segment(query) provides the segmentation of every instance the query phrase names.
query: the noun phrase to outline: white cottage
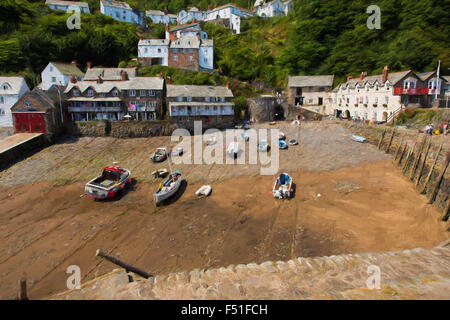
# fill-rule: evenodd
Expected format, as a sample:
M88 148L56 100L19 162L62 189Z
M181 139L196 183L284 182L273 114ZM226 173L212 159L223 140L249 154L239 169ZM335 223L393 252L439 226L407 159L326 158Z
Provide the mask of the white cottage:
M89 8L89 4L86 2L64 1L58 0L46 0L45 4L52 10L63 11L67 12L68 8L70 7L75 8L73 7L79 8L80 12L83 13L89 14L90 12Z
M281 16L286 15L292 10L293 4L292 0L290 0L283 2L280 0L275 0L268 2L264 0L257 0L254 5L254 10L253 10L255 14L261 17L269 17Z
M170 43L169 39L141 39L138 44L138 59L141 64L146 65L159 65L168 66L168 53L169 43Z
M162 11L158 10L147 10L146 12L146 16L151 19L153 23L158 24L168 24L172 23L170 18L169 15Z
M247 10L238 7L233 4L228 4L221 6L208 11L207 10L205 21L224 20L228 20L229 28L239 35L240 31L241 18L248 18L254 15Z
M43 90L51 90L55 86L59 86L66 87L73 75L77 80L81 80L85 74L77 67L75 62L69 63L54 62L50 62L42 72L41 75L42 83L38 86Z
M0 77L0 127L13 127L13 121L12 117L11 108L29 89L23 77L19 76L20 77Z
M205 17L205 13L201 11L198 8L194 7L193 8L189 8L186 12L186 10L182 10L178 13L177 22L178 24L182 25L194 20L199 21L203 21Z
M113 19L130 23L133 23L141 25L145 25L145 21L143 13L136 9L131 8L131 7L128 3L112 0L100 0L100 12L113 18Z

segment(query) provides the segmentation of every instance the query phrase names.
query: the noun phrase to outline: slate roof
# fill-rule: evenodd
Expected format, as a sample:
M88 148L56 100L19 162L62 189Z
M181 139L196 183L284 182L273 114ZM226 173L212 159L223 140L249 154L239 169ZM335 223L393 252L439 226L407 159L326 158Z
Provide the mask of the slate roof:
M212 86L190 85L167 85L167 97L180 97L178 96L187 97L233 97L232 91L225 86Z
M197 26L199 29L200 25L199 23L190 23L192 24L181 25L174 27L169 30L171 32L180 30L193 27L196 26Z
M76 66L68 63L56 62L49 62L55 66L63 75L68 76L84 77L84 73Z
M146 10L146 15L164 16L166 14L163 11L159 10Z
M120 74L121 71L124 71L128 73L128 78L130 79L136 77L136 69L134 68L91 68L87 70L83 80L89 80L93 81L98 79L99 75L104 81L115 81L122 80L122 78Z
M359 86L364 86L367 82L371 85L373 85L376 81L381 84L383 84L383 75L381 74L379 75L367 76L363 78L362 82L359 77L357 78L353 78L346 82L341 84L341 86L349 86L353 88L354 87L358 85ZM405 71L388 73L388 75L387 79L391 85L395 85L399 81L412 72L411 70L407 70Z
M124 2L117 1L113 0L101 0L101 1L105 7L106 6L114 7L127 10L131 10L132 9L130 5L128 3Z
M82 92L86 91L89 88L93 88L95 92L100 93L108 93L115 88L119 90L128 90L132 89L137 90L162 90L164 85L164 79L157 77L135 77L125 81L104 81L103 83L99 83L91 81L79 81L75 83L70 82L63 93L67 93L74 88L78 88Z
M19 94L22 87L27 85L23 77L19 76L16 77L0 77L0 94L5 94L14 95ZM4 83L8 83L10 87L6 90L3 89L3 84L6 84Z
M288 78L288 87L317 87L315 86L322 87L332 87L333 85L334 79L334 75L318 75L316 76L292 76Z
M45 4L48 5L50 4L55 5L68 6L72 5L82 7L89 8L89 4L86 2L69 1L55 0L46 0Z
M200 41L197 37L193 36L186 36L179 39L175 40L170 43L170 48L189 48L198 49L200 46Z
M144 45L157 46L168 46L170 41L169 39L143 39L139 40L138 46Z
M39 105L35 106L42 110L47 110L53 108L55 108L57 99L56 98L55 92L45 91L42 90L36 87L33 90L26 93L22 96L22 98L17 101L11 109L12 113L17 110L19 106L22 106L21 101L26 98L30 97L37 101L38 101Z

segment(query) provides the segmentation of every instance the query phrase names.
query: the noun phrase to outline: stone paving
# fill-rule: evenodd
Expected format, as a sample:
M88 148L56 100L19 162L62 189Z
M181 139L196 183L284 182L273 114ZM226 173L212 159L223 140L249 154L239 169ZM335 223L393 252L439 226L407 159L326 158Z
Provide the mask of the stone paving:
M446 243L432 249L419 248L397 252L354 254L309 258L299 258L287 261L267 262L260 264L233 265L209 270L195 269L189 272L171 273L167 275L161 275L145 280L131 273L133 281L129 282L129 275L118 269L109 274L85 284L80 290L68 291L49 298L52 299L259 299L409 299L450 299L450 248ZM369 289L366 283L373 270L368 274L368 267L374 265L380 268L381 274L379 289Z

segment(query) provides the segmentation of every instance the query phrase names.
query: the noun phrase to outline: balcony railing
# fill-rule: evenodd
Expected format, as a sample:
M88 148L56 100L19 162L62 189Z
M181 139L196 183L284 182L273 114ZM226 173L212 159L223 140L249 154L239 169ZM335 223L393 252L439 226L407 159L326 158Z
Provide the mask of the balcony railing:
M128 107L128 111L133 112L155 112L156 108L155 106L137 106L135 107Z
M122 108L120 107L68 107L68 111L71 112L118 112L122 111Z
M221 111L219 110L208 110L210 111L204 110L198 110L194 111L194 110L189 111L185 110L178 111L171 111L171 116L213 116L230 115L234 115L234 110L233 109L226 109Z
M403 95L401 94L408 95L425 95L429 94L429 89L427 88L410 88L406 89L401 87L394 87L394 94L397 95Z

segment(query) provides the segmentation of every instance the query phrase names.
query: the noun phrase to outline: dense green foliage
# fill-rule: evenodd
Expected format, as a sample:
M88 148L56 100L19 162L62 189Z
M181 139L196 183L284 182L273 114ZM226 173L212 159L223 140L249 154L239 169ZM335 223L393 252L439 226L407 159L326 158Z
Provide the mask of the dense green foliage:
M243 22L241 35L233 35L230 30L208 23L203 26L215 43L215 64L221 75L243 81L265 83L277 87L285 87L287 75L306 74L336 74L338 80L342 80L349 74L357 75L362 71L379 74L385 65L389 65L391 71L412 69L418 72L435 69L439 59L442 63L442 74L448 74L450 65L450 0L377 0L376 4L381 7L381 30L367 29L366 22L369 15L366 10L373 0L294 0L294 12L288 16L270 19L253 18ZM0 19L0 74L9 74L21 71L31 85L39 81L38 76L48 61L78 61L82 67L89 60L95 65L116 66L122 61L129 61L136 57L138 37L161 37L164 33L163 26L150 25L150 30L143 30L132 24L119 22L98 13L98 0L88 0L93 15L82 15L81 30L68 30L66 26L67 14L51 11L44 5L44 1L2 0L0 4L2 15ZM130 4L141 9L166 9L175 13L184 8L195 5L201 9L230 2L221 0L129 0ZM208 74L183 77L190 83L211 83L218 80ZM254 1L238 0L236 5L249 8Z

